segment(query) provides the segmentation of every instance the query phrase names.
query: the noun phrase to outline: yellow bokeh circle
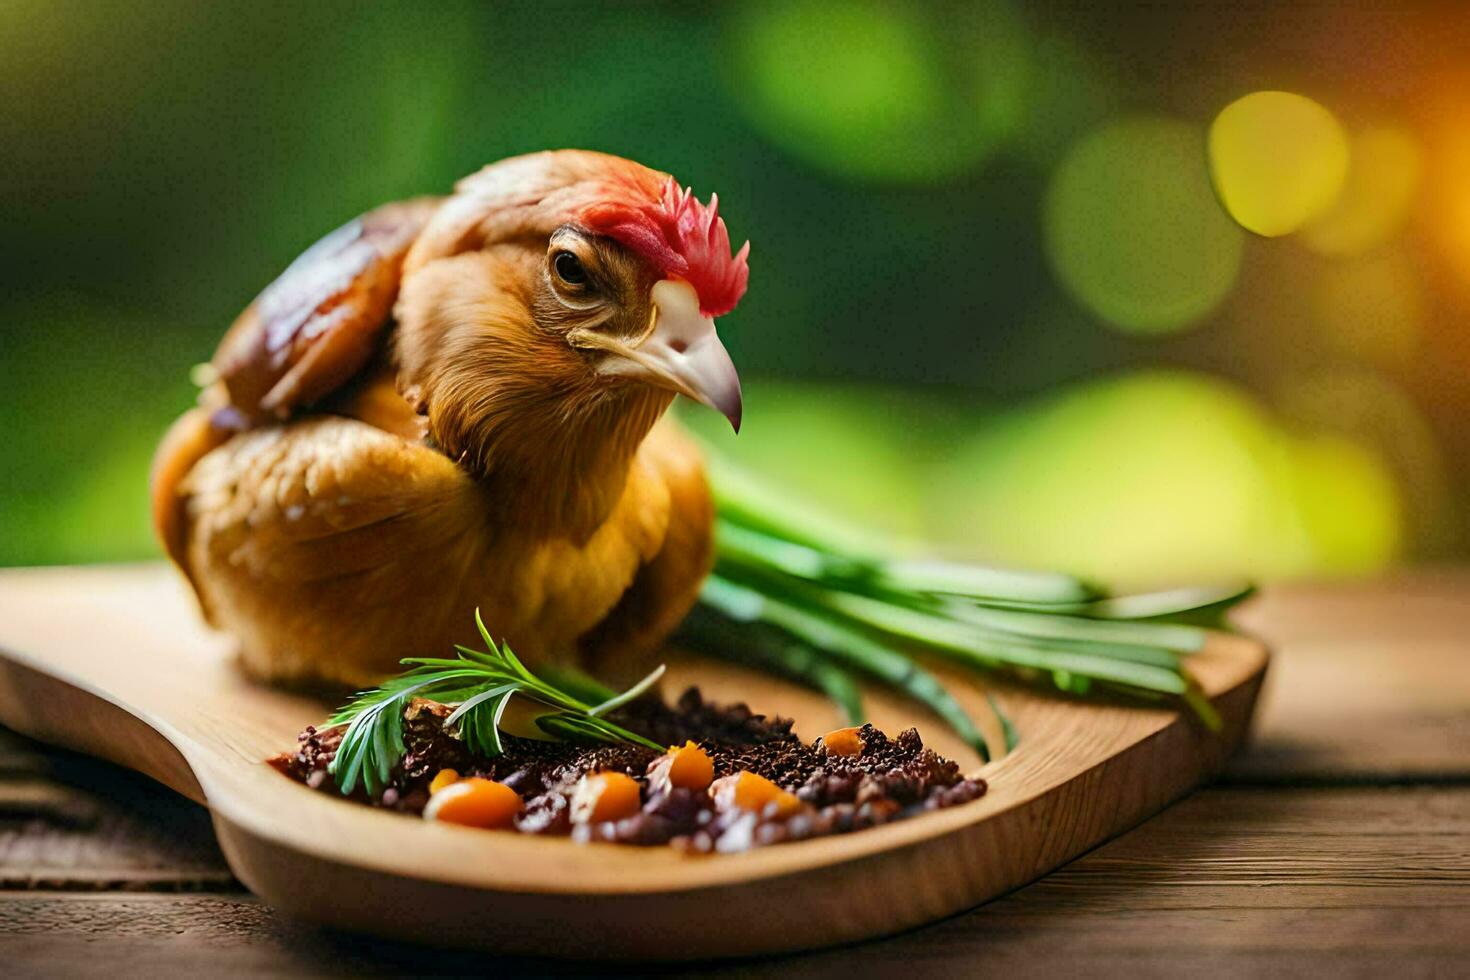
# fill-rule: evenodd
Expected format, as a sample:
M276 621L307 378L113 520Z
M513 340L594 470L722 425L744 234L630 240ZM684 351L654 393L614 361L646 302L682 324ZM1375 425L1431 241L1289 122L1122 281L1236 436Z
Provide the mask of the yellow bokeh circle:
M1254 92L1226 106L1211 124L1208 143L1210 166L1215 185L1225 209L1241 226L1262 236L1274 237L1292 233L1333 206L1344 188L1349 168L1349 144L1343 128L1330 111L1305 96L1279 91Z

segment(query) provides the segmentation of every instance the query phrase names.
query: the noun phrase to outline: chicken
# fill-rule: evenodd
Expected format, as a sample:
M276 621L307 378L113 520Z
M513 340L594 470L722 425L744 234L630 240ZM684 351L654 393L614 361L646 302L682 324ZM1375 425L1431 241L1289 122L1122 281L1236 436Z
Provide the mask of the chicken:
M452 196L387 205L330 234L301 256L238 319L220 345L201 404L176 421L157 452L152 478L154 525L169 555L192 583L207 621L236 638L244 670L262 680L299 685L368 685L395 671L405 655L444 655L453 643L475 643L474 611L527 662L576 664L615 675L632 673L691 607L712 561L713 508L699 451L665 414L677 393L712 407L740 428L740 381L713 323L737 304L746 287L748 244L734 255L714 197L706 207L666 174L605 154L569 150L532 154L495 163L458 183Z

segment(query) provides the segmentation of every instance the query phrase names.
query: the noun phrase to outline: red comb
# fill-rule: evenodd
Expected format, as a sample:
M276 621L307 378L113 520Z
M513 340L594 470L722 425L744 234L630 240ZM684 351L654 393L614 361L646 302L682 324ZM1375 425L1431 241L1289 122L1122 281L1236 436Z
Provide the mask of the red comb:
M718 198L713 194L707 206L698 201L691 190L682 190L671 176L664 185L661 198L654 202L605 201L588 208L580 218L593 231L613 238L656 264L667 276L689 281L699 297L702 314L713 317L723 315L735 307L747 288L749 241L733 256L725 222L717 216Z

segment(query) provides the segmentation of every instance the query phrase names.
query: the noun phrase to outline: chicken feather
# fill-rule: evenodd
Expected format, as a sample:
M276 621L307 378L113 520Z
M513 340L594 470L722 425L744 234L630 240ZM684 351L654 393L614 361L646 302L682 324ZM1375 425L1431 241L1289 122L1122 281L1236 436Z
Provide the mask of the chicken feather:
M698 449L664 414L676 391L694 394L675 361L666 373L606 369L608 362L643 341L651 324L676 313L658 307L652 289L668 272L634 245L590 231L579 217L591 207L659 208L669 177L614 157L563 150L505 161L461 182L450 199L384 208L339 231L300 260L232 327L215 361L222 377L172 429L155 458L153 488L155 523L167 549L193 585L208 621L237 639L242 666L258 679L302 685L368 685L395 671L400 659L474 642L473 610L528 661L573 661L614 676L631 674L691 607L712 561L713 508ZM574 249L586 281L561 281L556 255ZM570 342L577 329L605 332L596 350ZM701 262L709 262L710 227L702 227ZM745 274L716 268L709 281ZM286 292L291 303L263 301Z

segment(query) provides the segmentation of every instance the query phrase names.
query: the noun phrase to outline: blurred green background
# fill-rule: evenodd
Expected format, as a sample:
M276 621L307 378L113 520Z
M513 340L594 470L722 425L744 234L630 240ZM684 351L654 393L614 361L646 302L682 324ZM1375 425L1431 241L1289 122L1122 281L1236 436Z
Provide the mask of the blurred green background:
M737 441L688 412L726 450L865 522L962 554L1137 583L1242 574L1264 579L1369 572L1400 561L1465 557L1470 428L1470 16L1456 8L1352 5L924 5L798 0L698 8L657 4L127 3L5 0L0 22L0 564L136 559L156 555L145 514L148 455L163 429L193 398L188 376L251 297L318 236L383 200L446 190L456 178L505 155L560 145L608 150L674 173L703 196L716 189L733 235L753 240L751 292L720 328L747 382L746 427Z

